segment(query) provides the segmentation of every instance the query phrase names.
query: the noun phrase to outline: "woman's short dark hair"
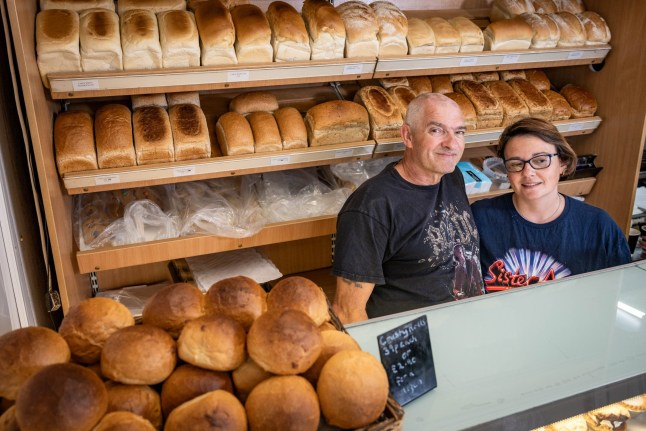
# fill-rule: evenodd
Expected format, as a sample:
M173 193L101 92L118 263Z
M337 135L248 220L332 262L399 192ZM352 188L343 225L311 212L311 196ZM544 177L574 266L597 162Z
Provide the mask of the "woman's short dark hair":
M513 138L520 136L533 136L547 143L555 146L560 159L566 164L564 175L569 176L575 171L577 162L577 155L565 139L553 124L542 119L530 117L522 119L506 127L500 137L497 149L498 156L504 159L504 151L509 141Z

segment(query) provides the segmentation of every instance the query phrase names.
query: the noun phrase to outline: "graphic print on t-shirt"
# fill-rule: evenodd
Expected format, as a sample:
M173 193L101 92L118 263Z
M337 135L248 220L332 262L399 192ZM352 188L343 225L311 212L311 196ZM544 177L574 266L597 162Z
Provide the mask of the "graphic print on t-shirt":
M493 262L488 269L488 273L485 277L485 287L487 291L496 291L509 289L561 278L565 277L571 274L570 270L551 256L539 251L512 248L508 250L504 257Z

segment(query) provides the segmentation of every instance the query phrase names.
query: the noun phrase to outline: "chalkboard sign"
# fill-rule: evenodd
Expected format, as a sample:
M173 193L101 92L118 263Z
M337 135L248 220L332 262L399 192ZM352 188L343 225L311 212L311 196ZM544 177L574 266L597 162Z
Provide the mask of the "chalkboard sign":
M378 336L377 339L382 363L386 369L391 393L400 405L404 405L431 390L437 386L435 371L426 316L423 316Z

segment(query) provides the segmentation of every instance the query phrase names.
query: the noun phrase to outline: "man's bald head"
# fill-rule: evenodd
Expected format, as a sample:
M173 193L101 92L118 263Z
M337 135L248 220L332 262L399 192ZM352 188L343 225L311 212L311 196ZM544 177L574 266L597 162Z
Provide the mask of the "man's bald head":
M461 113L460 109L456 102L444 95L439 93L422 93L409 103L405 119L405 123L413 129L424 123L423 116L428 115L432 115L444 109L455 109Z

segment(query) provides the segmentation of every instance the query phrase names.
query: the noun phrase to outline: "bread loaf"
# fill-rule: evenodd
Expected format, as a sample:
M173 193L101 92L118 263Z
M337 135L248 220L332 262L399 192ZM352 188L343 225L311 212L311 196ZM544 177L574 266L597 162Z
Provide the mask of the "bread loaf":
M172 107L176 105L185 104L190 104L195 105L199 107L201 106L199 94L198 92L180 92L178 93L167 93L166 96L168 107Z
M292 276L283 279L276 283L267 296L267 307L269 311L274 310L296 309L301 311L308 315L315 323L318 326L330 320L327 300L325 294L321 288L309 279L298 276Z
M475 72L473 73L473 77L476 82L481 82L479 83L490 81L496 81L500 79L499 73L495 71L491 71L487 72Z
M388 89L392 87L399 86L408 86L409 84L408 79L405 77L397 77L393 78L382 78L378 79L379 84L385 89Z
M130 109L124 105L116 104L109 104L101 107L96 111L94 127L95 127L95 135L98 167L102 169L107 168L127 167L136 165L136 158L133 141L132 116Z
M409 49L407 54L414 55L418 54L423 55L430 55L435 53L435 36L430 26L426 21L419 18L410 18L408 21L408 27L407 40Z
M585 12L586 10L583 0L553 0L559 12L567 12L575 14Z
M277 123L272 113L261 111L249 113L246 117L251 127L254 139L254 152L256 153L280 151L282 150L282 142Z
M533 0L534 12L538 14L545 14L556 13L558 10L556 5L553 0Z
M414 77L408 77L408 85L415 93L417 95L429 92L433 92L433 88L430 79L426 76L418 76Z
M460 33L445 19L438 17L433 17L426 20L432 30L435 38L435 54L448 53L456 53L460 51L461 41Z
M237 112L244 115L254 112L264 111L267 112L273 112L278 109L278 102L276 97L273 93L265 91L251 91L253 92L242 93L236 96L230 101L229 106L230 111Z
M138 9L145 9L157 14L161 12L173 10L186 10L186 0L117 0L117 7L119 15L120 15L129 10Z
M42 81L45 87L49 88L49 81L46 74L58 72L81 72L81 63L79 45L79 16L75 11L53 9L39 12L36 17L36 42L37 62Z
M497 51L510 50L517 50L528 49L531 45L534 34L531 26L522 19L517 18L496 21L487 26L483 33L485 41L485 50Z
M487 128L500 127L503 120L503 109L498 101L484 85L474 81L464 80L455 83L455 90L465 95L473 105L477 116L477 129Z
M336 8L344 23L346 31L345 54L345 58L360 57L377 57L379 53L379 43L378 38L379 24L376 16L372 8L363 2L355 0L351 0L336 7Z
M529 69L525 71L526 79L539 90L542 91L548 90L552 87L549 79L543 70L539 69Z
M417 93L409 87L405 86L396 86L390 88L387 90L402 116L405 120L408 106L412 100L416 97Z
M211 156L211 145L206 118L202 110L199 106L192 104L180 104L169 107L169 119L173 138L175 159L177 161L192 160L196 159L207 158Z
M549 17L553 19L559 27L560 37L557 46L560 47L575 47L584 46L586 42L586 37L585 28L577 16L568 12L558 12L560 13L550 14Z
M572 108L572 118L584 118L594 116L597 109L597 103L596 99L592 93L582 87L572 84L567 84L561 89L560 93L567 101Z
M83 71L101 71L122 70L123 68L119 24L119 18L115 11L105 9L91 9L80 12L80 43L81 65Z
M451 25L458 31L461 39L460 52L479 52L484 50L484 39L483 34L479 27L469 19L465 17L459 16L448 20Z
M357 342L347 333L337 330L321 331L322 341L322 351L316 361L303 375L306 378L315 386L318 380L321 370L327 361L335 354L341 351L352 350L357 351L361 350Z
M119 431L123 430L134 431L154 431L157 429L146 419L136 414L126 411L118 411L106 414L93 429L92 431Z
M164 417L167 417L175 408L188 401L206 393L217 390L223 390L233 393L233 388L231 378L227 372L214 371L201 368L188 364L184 364L176 368L173 372L164 382L161 391L161 403Z
M433 90L433 92L443 94L450 93L454 91L452 83L448 75L435 75L429 77Z
M238 63L244 64L251 63L272 62L273 56L273 50L271 44L272 31L265 15L259 7L251 4L237 5L231 10L231 14L236 32L235 49Z
M242 431L247 429L247 420L244 408L238 399L232 394L226 391L220 390L214 390L184 403L173 410L167 419L164 430L169 431L194 430L207 431L233 430L238 431Z
M484 86L489 89L492 94L500 103L503 109L503 118L502 127L505 127L523 118L529 117L529 109L525 103L506 81L491 81L483 83Z
M71 10L74 11L79 12L84 10L97 8L106 9L114 11L115 9L115 4L114 0L40 0L40 10L59 9Z
M131 98L132 110L135 111L140 108L150 106L156 106L167 110L168 104L167 99L165 93L157 93L159 94L132 95Z
M308 146L307 135L307 130L302 116L298 110L292 107L285 107L279 109L274 112L274 116L279 130L282 143L282 149L285 150L291 149L304 148Z
M161 46L159 40L159 31L157 17L152 11L148 10L135 9L127 11L121 14L120 18L121 22L121 40L123 55L123 68L126 70L149 69L157 69L162 67L162 57Z
M310 59L311 53L308 34L302 17L293 6L283 1L273 1L269 6L266 14L271 30L271 44L273 48L273 59L278 62L285 61L306 61Z
M54 139L56 162L58 169L60 175L70 172L98 169L94 137L94 122L92 116L86 112L80 111L61 112L56 119L54 127Z
M239 367L231 373L237 396L244 402L253 388L263 381L275 375L264 370L249 357L248 357L246 361Z
M335 100L322 103L310 108L305 115L305 122L308 134L308 139L311 146L329 145L352 142L361 142L367 140L370 132L369 116L365 108L359 104L347 101L339 101Z
M242 324L245 330L249 330L253 322L266 311L267 307L266 302L266 293L259 284L252 279L244 276L238 276L220 280L212 285L207 292L206 297L206 310L207 314L222 314L231 317Z
M473 105L465 95L461 93L452 92L450 93L446 93L445 95L457 103L461 110L464 118L464 123L467 130L475 130L477 127L477 115L475 109Z
M513 79L528 79L524 70L506 70L504 71L500 71L499 73L501 81L502 80L507 81Z
M109 382L105 384L108 394L108 407L107 412L129 412L147 420L155 429L160 429L163 422L161 406L160 395L148 385L128 385L117 383Z
M524 79L512 79L507 81L509 84L525 103L529 109L529 116L540 118L548 122L552 115L552 108L551 104L545 95L537 89L528 81Z
M465 80L477 81L472 73L458 73L456 74L451 74L450 73L449 78L452 84L453 84L458 81Z
M405 56L408 52L408 46L406 38L408 31L408 22L407 18L401 10L395 5L388 1L375 1L369 4L376 15L379 27L378 35L379 45L379 50L378 54L380 57L387 56Z
M345 26L341 17L332 4L326 0L305 0L302 7L302 15L309 35L311 50L311 59L315 60L334 59L343 58L344 54L346 34Z
M554 20L547 15L526 13L519 16L519 18L523 20L529 25L530 25L534 33L532 39L530 47L538 49L545 48L553 48L557 46L560 38L560 31L558 26Z
M364 106L368 112L370 120L371 139L379 139L400 138L400 130L403 123L402 116L397 106L390 96L383 88L376 86L367 86L362 88L355 94L354 101Z
M162 67L169 68L175 67L180 68L200 66L200 49L198 32L194 16L192 12L177 10L172 10L157 14L159 26L160 40L162 52Z
M231 155L252 154L254 151L254 140L251 128L244 116L236 112L228 112L219 117L216 124L216 136L221 150L224 155Z
M494 0L490 14L491 21L496 21L513 18L523 13L534 13L534 8L531 0Z
M572 109L571 107L562 95L554 91L548 89L542 91L551 103L553 110L549 121L556 121L565 120L569 119L572 115Z
M167 111L160 107L154 106L147 106L135 110L133 114L133 129L137 163L139 165L158 163L170 162L174 161L174 148L169 117Z
M178 338L185 324L190 321L204 315L204 296L200 290L194 285L187 283L174 283L163 287L156 291L146 302L142 311L142 322L145 324L156 326L166 331L174 338Z
M611 39L611 33L604 19L597 13L590 11L586 11L576 15L582 23L585 29L586 39L585 45L595 46L596 45L604 45L609 43Z
M195 18L200 40L201 58L201 64L204 66L210 66L228 64L237 64L237 60L234 47L235 39L235 30L232 18L228 9L222 4L220 0L210 0L198 4L194 10Z

